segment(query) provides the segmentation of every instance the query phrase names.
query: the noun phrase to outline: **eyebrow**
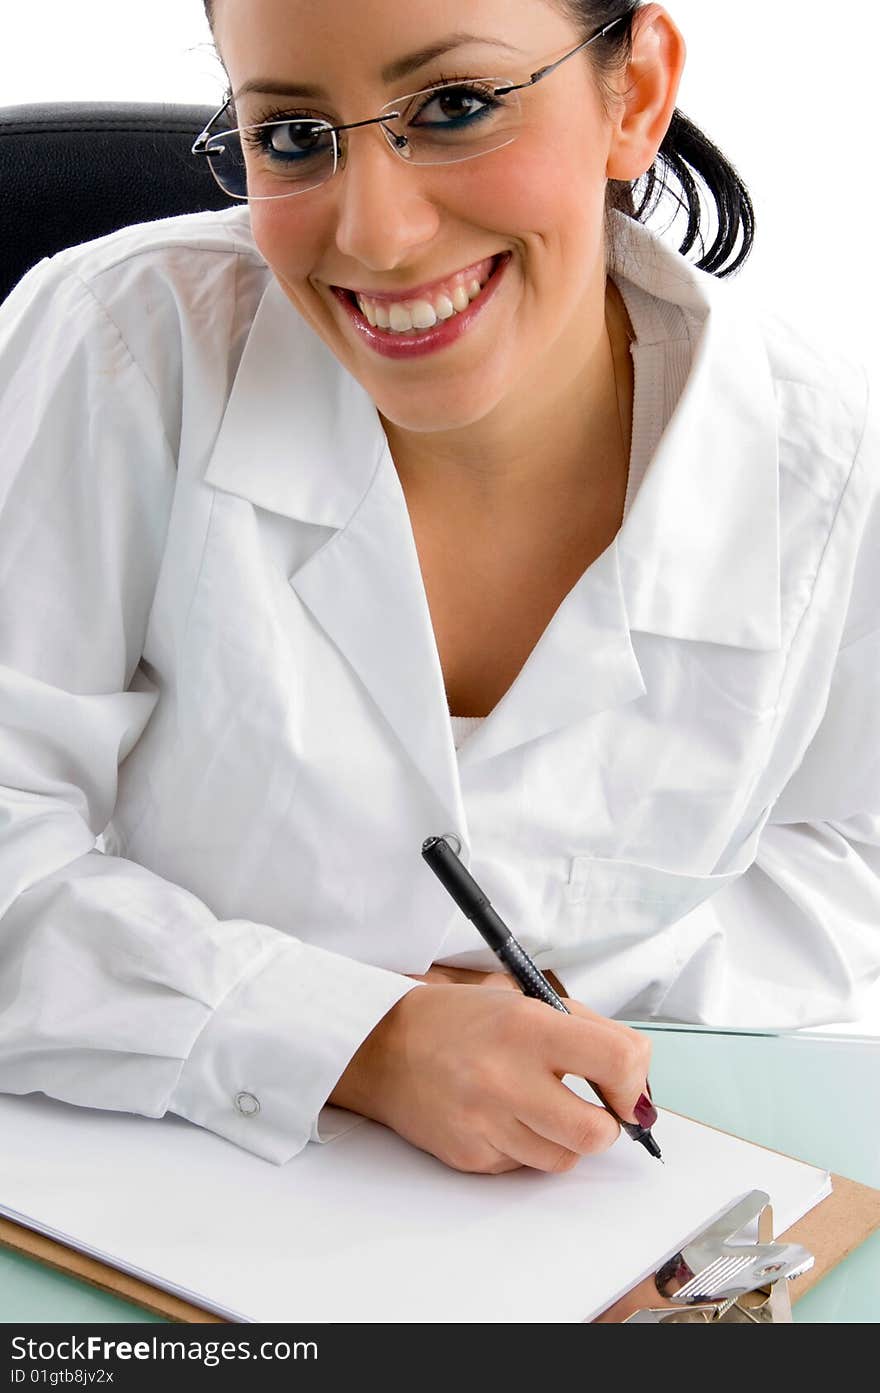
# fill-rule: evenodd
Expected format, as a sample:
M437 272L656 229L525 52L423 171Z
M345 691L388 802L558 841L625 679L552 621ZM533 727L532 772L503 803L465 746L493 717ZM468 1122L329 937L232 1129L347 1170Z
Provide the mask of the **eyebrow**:
M522 53L522 51L500 40L463 33L453 33L432 44L391 62L381 70L381 79L385 86L397 81L424 66L435 59L467 44L482 44L500 48L512 53ZM327 98L329 94L318 85L283 82L265 78L255 78L243 84L233 95L233 101L248 93L272 94L310 98Z

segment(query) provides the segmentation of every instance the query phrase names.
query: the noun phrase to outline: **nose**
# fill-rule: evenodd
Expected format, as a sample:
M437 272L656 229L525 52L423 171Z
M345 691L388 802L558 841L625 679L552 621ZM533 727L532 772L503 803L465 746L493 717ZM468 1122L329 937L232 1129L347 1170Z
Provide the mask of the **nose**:
M391 149L380 125L372 125L345 132L347 139L343 162L335 177L337 203L336 244L341 253L374 272L389 271L406 262L415 249L430 242L436 234L439 223L439 212L427 193L427 185L423 175L432 171L422 166L411 166Z

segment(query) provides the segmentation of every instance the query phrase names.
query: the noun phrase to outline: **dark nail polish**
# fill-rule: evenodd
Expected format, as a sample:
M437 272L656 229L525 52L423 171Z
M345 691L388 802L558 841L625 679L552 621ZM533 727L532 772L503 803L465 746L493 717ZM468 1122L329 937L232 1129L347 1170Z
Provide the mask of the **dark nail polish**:
M634 1108L634 1115L640 1127L648 1129L652 1127L657 1121L658 1115L657 1111L653 1104L645 1094L642 1094Z

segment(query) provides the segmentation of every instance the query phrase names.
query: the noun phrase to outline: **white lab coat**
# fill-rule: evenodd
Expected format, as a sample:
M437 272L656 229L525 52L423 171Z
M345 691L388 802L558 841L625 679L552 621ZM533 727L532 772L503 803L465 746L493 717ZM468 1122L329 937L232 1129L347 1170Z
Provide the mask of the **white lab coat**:
M880 438L863 368L750 305L739 285L699 272L653 232L616 214L623 247L613 271L686 313L693 332L688 379L617 537L567 595L510 690L456 755L437 650L405 500L375 405L290 305L253 243L246 206L135 226L39 263L17 286L0 315L0 1089L158 1117L169 1109L279 1164L352 1116L323 1105L362 1039L432 962L491 969L499 965L419 856L424 837L454 832L465 861L526 948L578 998L610 1016L788 1027L852 1017L880 968ZM636 345L636 410L640 366L668 345Z

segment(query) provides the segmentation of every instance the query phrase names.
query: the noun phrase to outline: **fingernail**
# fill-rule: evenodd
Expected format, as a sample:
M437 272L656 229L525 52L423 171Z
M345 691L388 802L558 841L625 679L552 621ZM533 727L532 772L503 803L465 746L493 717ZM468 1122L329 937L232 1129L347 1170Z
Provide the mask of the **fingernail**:
M649 1081L646 1078L646 1088L649 1099L653 1097Z
M634 1115L640 1127L648 1129L652 1127L656 1122L658 1117L657 1111L650 1099L643 1093L634 1108Z

